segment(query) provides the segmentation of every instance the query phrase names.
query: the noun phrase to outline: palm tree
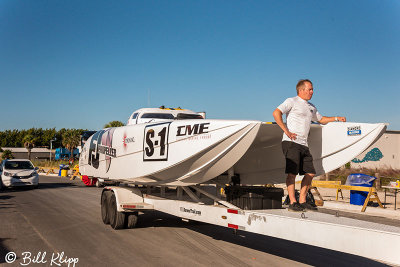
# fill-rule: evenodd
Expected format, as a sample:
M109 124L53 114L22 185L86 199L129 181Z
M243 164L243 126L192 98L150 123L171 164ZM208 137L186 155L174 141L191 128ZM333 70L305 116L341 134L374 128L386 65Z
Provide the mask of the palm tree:
M71 158L73 158L73 152L75 148L79 146L80 142L80 135L79 131L72 129L70 130L68 130L63 134L62 139L62 144L71 152L70 157Z
M24 147L27 149L28 153L28 158L30 161L31 157L31 151L35 146L36 139L33 135L29 134L27 136L26 134L24 138L23 139Z
M105 128L120 127L126 125L123 122L119 121L112 121L104 125L104 129Z

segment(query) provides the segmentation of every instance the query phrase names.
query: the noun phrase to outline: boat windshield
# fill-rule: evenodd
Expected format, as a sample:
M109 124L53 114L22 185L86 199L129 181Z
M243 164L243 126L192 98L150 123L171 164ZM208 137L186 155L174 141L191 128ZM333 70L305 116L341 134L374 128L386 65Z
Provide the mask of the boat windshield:
M81 147L82 149L84 145L89 138L90 137L95 133L97 132L95 131L86 131L82 133L81 138Z
M178 120L195 119L203 119L203 117L199 114L193 114L179 113L176 118Z
M174 118L175 117L171 114L167 113L146 113L142 115L141 118L159 119L169 119L173 120Z

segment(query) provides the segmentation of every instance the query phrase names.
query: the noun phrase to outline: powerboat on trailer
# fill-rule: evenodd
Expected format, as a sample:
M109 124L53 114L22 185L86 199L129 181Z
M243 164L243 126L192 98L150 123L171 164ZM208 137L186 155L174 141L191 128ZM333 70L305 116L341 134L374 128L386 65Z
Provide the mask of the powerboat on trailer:
M246 120L228 120L206 119L205 114L179 108L175 109L161 107L140 109L132 113L126 126L104 129L96 132L88 139L82 149L79 162L81 174L89 177L112 181L142 185L186 186L205 183L215 179L227 184L234 178L242 184L253 185L283 183L287 177L284 172L285 162L281 148L282 131L276 123ZM386 128L386 124L380 123L333 122L326 125L312 124L310 130L309 145L313 158L317 176L338 168L363 152L381 136Z

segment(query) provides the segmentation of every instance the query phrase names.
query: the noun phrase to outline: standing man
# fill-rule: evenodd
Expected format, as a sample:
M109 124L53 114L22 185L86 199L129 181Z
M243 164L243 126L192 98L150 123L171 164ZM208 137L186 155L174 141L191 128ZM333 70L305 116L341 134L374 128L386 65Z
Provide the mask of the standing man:
M310 129L311 121L317 121L322 124L337 121L346 122L346 117L326 117L321 115L317 110L315 106L308 101L312 98L313 92L313 84L309 79L299 80L296 87L297 96L285 100L282 104L277 107L273 113L274 118L276 122L284 132L282 142L282 148L286 161L285 173L287 173L287 177L286 181L287 189L290 200L290 204L287 210L294 211L315 210L318 208L306 203L306 195L313 178L316 174L313 164L313 159L308 147L307 141ZM297 174L304 175L301 186L299 202L296 201L295 194L295 178ZM287 121L285 126L282 118L282 114L287 114Z

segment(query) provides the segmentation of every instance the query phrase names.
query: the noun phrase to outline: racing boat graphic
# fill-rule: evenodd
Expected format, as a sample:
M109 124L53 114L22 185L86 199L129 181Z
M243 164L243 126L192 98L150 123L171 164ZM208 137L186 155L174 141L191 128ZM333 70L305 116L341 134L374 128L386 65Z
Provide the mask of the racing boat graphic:
M95 178L135 184L185 186L205 183L216 178L228 183L233 176L240 179L240 184L255 185L285 182L286 176L284 172L285 162L281 148L282 130L276 124L257 121L204 119L201 114L185 109L147 108L135 111L130 117L126 126L104 129L93 134L83 146L79 163L81 174ZM387 127L384 123L371 124L348 122L334 122L326 125L312 124L309 139L309 146L313 157L317 176L333 170L352 160L377 140Z

